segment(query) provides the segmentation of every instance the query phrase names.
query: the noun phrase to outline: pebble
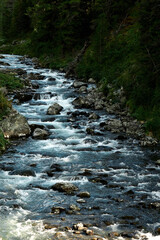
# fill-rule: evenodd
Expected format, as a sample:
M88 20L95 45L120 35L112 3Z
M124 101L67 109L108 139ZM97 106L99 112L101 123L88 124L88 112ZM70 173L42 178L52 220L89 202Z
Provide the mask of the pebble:
M87 202L83 199L77 199L77 201L75 202L80 203L85 203Z
M91 235L89 236L93 235L93 231L88 229L85 230L86 235Z
M83 223L80 223L73 225L73 229L80 231L84 230L85 227L84 227Z
M71 204L73 205L70 205L69 209L70 207L70 210L76 211L80 211L80 209L77 205Z

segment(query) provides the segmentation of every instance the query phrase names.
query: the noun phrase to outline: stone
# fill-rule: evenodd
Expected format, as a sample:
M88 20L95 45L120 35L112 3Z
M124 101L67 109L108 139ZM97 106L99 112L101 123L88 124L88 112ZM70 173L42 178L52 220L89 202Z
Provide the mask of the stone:
M85 231L86 235L90 235L89 236L93 235L93 230L86 229Z
M84 225L82 224L84 223L78 223L73 225L73 229L76 230L81 231L85 229Z
M57 183L54 185L52 187L53 190L57 190L57 191L66 193L67 194L72 194L76 191L78 191L78 187L71 183L67 182L62 182L62 183L60 182L58 183Z
M98 114L97 116L97 114L93 112L93 114L92 112L89 116L89 120L90 119L96 120L100 118Z
M87 86L87 84L83 82L79 81L74 81L73 86L75 88L79 88L83 86Z
M31 131L31 130L27 121L26 118L15 110L13 109L11 113L2 121L0 122L0 126L4 134L5 138L13 138L26 137L30 135Z
M60 113L62 111L63 107L57 103L55 103L49 107L47 111L47 114L50 115L56 115Z
M9 175L16 175L27 176L31 176L35 177L36 176L35 172L31 169L21 169L23 170L20 169L18 170L16 170L9 172Z
M88 92L87 91L87 87L85 86L83 86L79 88L79 92L84 93Z
M60 214L65 211L65 208L57 206L58 207L52 207L51 212L51 213L56 214Z
M77 201L75 202L82 204L80 203L85 203L87 202L83 199L77 199Z
M60 172L63 171L63 170L59 164L55 163L53 163L50 167L52 171Z
M42 80L46 77L41 75L42 74L36 73L31 73L28 75L28 79L33 80Z
M90 198L90 193L86 191L85 192L81 192L76 196L83 198Z
M72 101L72 104L77 108L91 108L93 104L91 101L86 98L82 97L77 97L76 99Z
M32 93L17 93L16 95L15 93L14 99L18 99L20 103L27 102L25 101L30 101L32 98Z
M49 136L49 132L45 130L40 128L36 128L33 133L33 138L42 139L47 138L45 137Z
M69 206L70 210L76 211L80 211L80 209L77 205L73 204L71 206L70 204L70 208Z
M93 78L89 78L88 81L88 83L95 84L96 82Z
M45 126L44 125L36 124L30 124L29 126L31 130L32 135L33 133L34 132L36 128L45 129Z
M156 163L158 165L160 165L160 160L157 160Z

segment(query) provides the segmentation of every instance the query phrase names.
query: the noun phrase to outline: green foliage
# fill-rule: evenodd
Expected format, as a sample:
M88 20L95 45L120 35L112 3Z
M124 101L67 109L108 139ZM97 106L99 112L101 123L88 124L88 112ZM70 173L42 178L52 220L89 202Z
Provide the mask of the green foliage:
M0 153L5 150L5 149L7 142L5 139L3 134L1 130L0 131Z
M156 125L159 130L159 123L160 113L158 109L160 105L160 83L159 79L160 65L160 30L160 9L159 0L125 0L114 1L112 0L51 0L15 0L13 6L13 12L6 8L8 0L2 0L0 11L0 28L3 36L10 40L21 37L28 40L18 45L13 46L9 49L7 45L5 50L17 54L30 54L30 56L39 56L44 66L55 68L65 67L77 54L84 44L88 39L89 46L80 63L77 65L76 70L78 77L87 78L94 77L97 82L106 95L109 93L108 84L112 84L114 89L123 86L127 99L126 103L133 115L140 120L147 120L146 129L155 133Z
M3 116L7 114L8 114L9 111L11 107L11 104L4 95L0 92L0 118L1 120Z
M10 90L16 89L18 88L22 88L23 86L23 84L22 84L20 79L18 78L13 74L8 74L0 73L0 87L5 87Z

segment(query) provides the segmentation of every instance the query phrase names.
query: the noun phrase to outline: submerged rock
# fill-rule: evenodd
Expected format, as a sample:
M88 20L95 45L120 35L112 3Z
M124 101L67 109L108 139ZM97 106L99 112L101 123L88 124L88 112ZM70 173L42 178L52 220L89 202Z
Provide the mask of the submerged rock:
M18 175L27 176L31 176L35 177L36 176L35 172L31 169L23 169L25 170L18 169L20 170L15 170L10 172L9 175Z
M56 115L60 113L62 111L63 107L57 103L55 103L49 107L47 111L47 114L50 115Z
M0 126L4 134L5 138L16 138L29 136L31 132L31 130L27 121L26 118L15 110L11 110L13 111L9 114L9 116L4 119L4 120L0 122Z
M20 93L18 92L14 97L14 99L18 99L20 103L27 102L25 101L30 101L32 98L33 94L31 93Z

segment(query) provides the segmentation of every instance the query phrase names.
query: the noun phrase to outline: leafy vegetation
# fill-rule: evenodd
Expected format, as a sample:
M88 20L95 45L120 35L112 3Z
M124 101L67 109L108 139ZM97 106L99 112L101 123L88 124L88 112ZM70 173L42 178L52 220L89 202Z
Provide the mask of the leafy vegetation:
M5 145L6 147L7 142L4 137L3 133L0 131L0 153L5 150Z
M89 45L81 61L76 68L76 73L78 77L83 78L93 77L102 88L105 94L108 95L108 84L112 84L115 89L123 86L127 99L126 104L130 109L131 113L140 120L146 120L146 129L153 132L156 136L160 137L160 83L159 79L160 63L160 44L159 40L160 36L160 0L128 0L124 1L120 0L116 1L112 0L51 0L14 0L11 8L7 7L9 0L1 0L0 21L1 37L7 42L11 42L16 39L22 44L16 44L11 47L6 46L5 51L20 54L28 54L31 56L38 56L47 67L58 68L67 66L78 53L87 40Z
M0 87L5 87L9 90L17 89L18 88L22 88L23 86L23 85L20 79L13 74L8 74L0 73Z

